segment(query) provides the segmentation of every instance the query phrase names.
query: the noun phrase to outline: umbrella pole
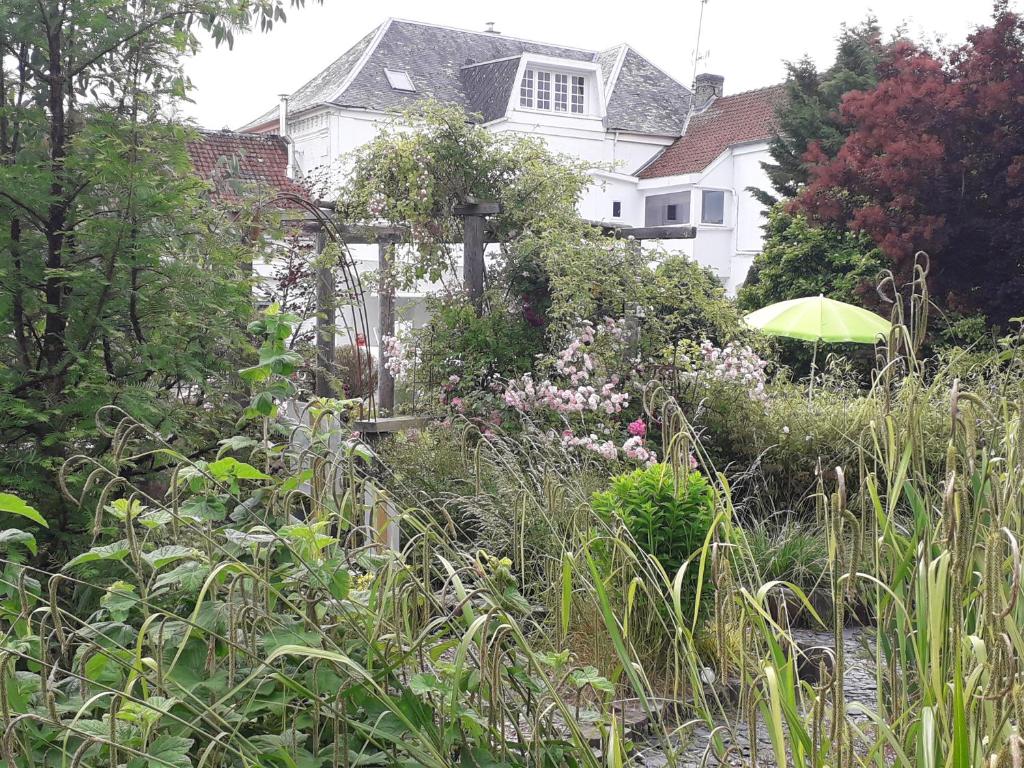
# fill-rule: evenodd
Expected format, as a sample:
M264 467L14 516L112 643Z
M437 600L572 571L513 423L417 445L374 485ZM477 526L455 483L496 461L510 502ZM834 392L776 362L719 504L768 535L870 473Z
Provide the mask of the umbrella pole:
M816 358L818 346L818 339L815 339L813 349L809 388L808 397L810 401L813 397L813 391L816 372Z

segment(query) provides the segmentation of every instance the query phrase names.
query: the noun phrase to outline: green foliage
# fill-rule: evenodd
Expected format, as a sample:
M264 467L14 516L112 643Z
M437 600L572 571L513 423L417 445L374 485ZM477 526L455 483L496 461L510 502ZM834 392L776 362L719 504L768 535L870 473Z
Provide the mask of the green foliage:
M640 547L658 561L671 579L686 562L702 550L714 516L714 492L707 479L700 472L677 470L667 463L654 465L612 478L609 489L595 494L592 500L594 511L610 525L620 521ZM696 564L690 564L685 578L687 605L692 604L695 598L698 574Z
M741 533L743 544L748 548L751 560L757 566L760 579L765 582L777 580L794 584L809 593L816 588L828 589L829 552L827 536L821 527L789 519L778 520L770 518L753 520L745 526Z
M651 276L640 277L644 284L645 317L642 323L643 344L654 354L685 339L695 341L710 340L722 345L743 335L744 328L736 305L725 297L724 289L713 272L685 256L664 254L660 259Z
M769 213L765 229L764 249L755 259L751 270L737 297L737 304L741 311L748 312L779 301L821 294L840 301L859 304L876 283L885 264L883 257L867 236L815 227L805 217L788 213L780 206L775 206Z
M250 315L250 286L242 265L253 261L252 247L244 247L241 232L249 217L229 218L210 208L185 151L191 132L168 121L165 115L189 88L180 63L184 54L198 49L201 34L230 44L237 33L283 20L285 8L303 2L215 0L140 4L77 0L57 4L10 0L0 17L0 330L0 475L12 489L47 511L52 525L46 542L59 548L77 546L85 530L51 480L65 458L85 448L102 451L111 439L95 421L97 410L112 404L160 426L184 454L204 451L237 413L235 368L246 351L244 324ZM128 470L135 476L159 471L160 461Z
M879 304L874 289L886 264L884 257L867 235L814 226L802 215L788 213L781 202L770 209L765 227L764 249L758 254L738 295L736 305L743 312L749 312L776 302L821 294L834 299L861 306ZM812 350L809 344L779 338L780 361L803 373L810 368ZM871 349L855 345L830 345L828 350L841 352L861 361L864 368L871 368ZM886 315L886 308L879 308Z
M435 388L446 382L452 374L460 378L459 393L486 389L491 382L514 377L531 370L538 355L546 349L544 329L530 323L499 297L494 297L487 302L488 311L479 317L471 305L462 301L439 298L428 303L431 313L430 321L415 333L415 341L420 351L420 370L417 375L421 382L433 384Z
M17 551L31 544L31 536L0 535L8 563L0 587L0 695L13 725L5 755L15 765L59 764L61 760L133 766L198 766L216 753L221 765L313 766L331 764L447 767L452 765L599 766L577 722L582 702L590 720L612 729L613 677L535 634L534 608L521 593L511 558L455 549L445 533L414 512L402 522L420 533L403 552L351 545L363 539L357 525L370 510L362 500L382 491L353 463L325 451L316 455L319 478L299 489L304 472L271 476L231 457L208 463L180 459L167 500L155 500L115 479L108 489L128 492L96 512L97 542L51 577L50 591L20 568ZM128 418L118 426L118 455L171 451L153 430ZM194 512L214 502L233 511L230 520L215 520ZM511 712L532 724L529 740L504 727ZM315 451L327 442L311 432L304 442ZM298 455L287 451L282 466L299 466ZM27 620L32 615L53 617L53 624ZM562 694L567 679L574 689L571 701Z
M550 153L542 142L510 133L489 131L460 109L427 100L380 131L374 139L353 152L353 170L339 200L339 209L347 219L374 222L384 221L408 227L409 258L403 259L396 277L399 285L410 285L419 278L439 280L451 273L456 244L462 242L461 221L453 212L457 205L482 201L500 203L501 213L488 219L496 241L506 243L537 232L555 229L564 222L578 219L575 204L590 181L583 163Z
M287 348L286 343L292 334L292 328L300 318L282 313L277 305L271 305L264 313L262 318L249 323L247 330L251 335L262 337L258 364L240 370L239 374L253 389L250 405L242 413L244 420L273 418L277 413L277 402L284 400L294 394L295 387L290 378L302 362L301 356Z

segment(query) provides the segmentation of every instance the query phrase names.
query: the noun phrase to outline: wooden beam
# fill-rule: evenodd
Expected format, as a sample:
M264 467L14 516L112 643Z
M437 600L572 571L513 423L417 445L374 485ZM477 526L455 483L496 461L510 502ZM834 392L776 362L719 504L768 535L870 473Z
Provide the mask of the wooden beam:
M476 202L456 205L453 210L454 215L459 216L486 216L499 214L502 210L501 204L494 202Z
M484 235L485 219L478 215L466 215L464 220L463 278L466 291L478 315L481 314L483 306L485 264L484 259L485 239Z
M395 283L393 269L394 244L382 241L377 244L379 261L378 274L378 392L377 404L378 410L393 414L395 402L395 381L386 365L384 346L384 337L395 335Z
M694 239L696 235L696 226L629 227L620 227L594 222L594 225L600 227L604 234L612 236L618 239L625 239L631 237L636 240L667 240Z

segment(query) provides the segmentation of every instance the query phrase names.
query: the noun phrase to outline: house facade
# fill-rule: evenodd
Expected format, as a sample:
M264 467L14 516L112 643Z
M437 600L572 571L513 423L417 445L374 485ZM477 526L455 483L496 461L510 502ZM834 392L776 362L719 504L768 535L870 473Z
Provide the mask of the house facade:
M390 18L363 38L321 73L240 130L247 133L280 135L286 140L288 175L338 182L344 174L344 155L369 140L395 114L427 98L462 107L494 132L512 132L542 139L551 150L593 163L593 182L580 203L581 215L596 222L626 226L697 226L697 239L683 242L685 253L714 270L729 292L735 292L760 246L761 207L746 188L769 186L759 163L767 158L767 142L773 131L773 108L782 94L781 86L725 97L722 78L700 74L693 90L674 79L626 44L595 51L511 38L492 30L477 32Z

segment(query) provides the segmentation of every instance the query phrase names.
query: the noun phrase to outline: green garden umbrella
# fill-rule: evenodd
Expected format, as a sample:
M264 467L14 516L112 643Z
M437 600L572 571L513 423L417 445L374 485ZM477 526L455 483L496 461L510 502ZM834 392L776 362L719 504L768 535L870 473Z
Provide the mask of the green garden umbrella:
M891 328L891 323L878 315L862 308L819 295L815 297L806 297L779 302L747 314L744 318L746 324L767 334L811 341L815 344L811 374L811 386L813 387L818 342L848 342L870 344L875 342L878 338L887 336Z

